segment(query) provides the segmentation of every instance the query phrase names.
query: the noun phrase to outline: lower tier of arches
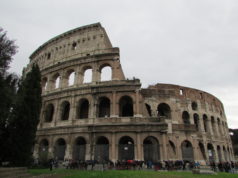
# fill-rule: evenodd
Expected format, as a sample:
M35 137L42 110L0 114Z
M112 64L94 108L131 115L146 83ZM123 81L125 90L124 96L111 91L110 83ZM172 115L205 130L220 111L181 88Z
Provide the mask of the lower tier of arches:
M169 136L164 133L129 133L111 133L101 134L97 133L68 135L50 136L38 137L38 141L34 149L34 157L39 157L43 154L48 154L48 157L60 160L70 159L82 161L89 160L96 160L100 162L109 161L109 160L115 162L118 160L137 160L157 162L164 160L173 160L196 161L203 163L210 162L214 162L233 161L234 159L233 151L230 145L224 144L226 143L211 141L213 142L198 140L200 139L192 139L187 137Z

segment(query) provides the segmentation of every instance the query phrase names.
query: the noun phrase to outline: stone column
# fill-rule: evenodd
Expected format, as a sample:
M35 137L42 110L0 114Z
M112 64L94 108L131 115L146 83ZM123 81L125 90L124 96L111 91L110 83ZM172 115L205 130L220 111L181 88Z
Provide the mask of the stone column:
M208 131L211 135L215 135L213 133L213 129L211 121L211 119L209 119L207 121L208 127Z
M112 94L112 106L111 117L118 117L119 114L117 112L117 106L116 95L116 91L113 91Z
M102 76L100 76L101 72L100 74L97 64L96 66L95 64L92 70L92 82L95 83L100 81L100 77Z
M134 116L137 117L142 117L142 115L140 111L140 100L139 89L136 90L136 94L135 97L136 95L135 100L136 100L135 103L136 107L135 105L135 112Z
M90 160L91 159L90 156L90 151L91 147L90 149L91 146L88 142L86 145L85 156L85 160Z
M60 118L61 113L61 109L59 100L57 100L55 106L55 110L54 114L53 119L54 126L56 126L58 121Z
M72 124L74 119L75 121L76 116L76 105L75 98L74 96L71 100L70 107L71 108L70 111L69 120Z
M163 154L164 152L163 158L164 160L168 160L167 147L167 139L165 134L162 134L162 140L163 144L162 142L163 150Z
M137 160L142 160L142 158L141 155L142 157L141 150L142 150L141 147L142 147L141 144L140 133L136 133L136 141L137 155L135 158Z
M115 140L116 142L115 138L115 134L113 131L111 139L111 152L110 150L111 154L110 160L115 163L116 161L116 145Z
M178 137L177 135L176 140L176 146L177 158L178 160L182 160L182 156L181 143L179 138Z
M37 143L34 145L34 148L33 157L36 158L34 159L39 158L39 144Z

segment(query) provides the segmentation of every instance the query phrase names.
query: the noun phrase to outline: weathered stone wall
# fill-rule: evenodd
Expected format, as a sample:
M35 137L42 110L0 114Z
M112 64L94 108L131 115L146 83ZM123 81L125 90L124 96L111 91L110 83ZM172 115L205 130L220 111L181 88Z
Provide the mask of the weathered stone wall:
M190 161L194 160L203 162L233 160L233 152L228 131L226 117L222 103L213 95L199 90L170 84L159 84L142 89L139 79L126 80L120 62L119 48L113 48L103 27L98 23L71 30L50 40L38 48L30 57L30 62L24 72L29 71L35 62L40 66L42 77L42 96L43 102L37 134L37 142L33 156L38 157L40 152L47 151L51 157L62 159L81 159L85 160L94 159L102 160L102 159L115 161L123 157L128 151L134 160L186 160ZM110 81L102 81L101 77L104 67L110 67L111 71ZM85 82L85 73L90 70L93 78L90 82ZM148 152L153 152L154 158L150 157Z

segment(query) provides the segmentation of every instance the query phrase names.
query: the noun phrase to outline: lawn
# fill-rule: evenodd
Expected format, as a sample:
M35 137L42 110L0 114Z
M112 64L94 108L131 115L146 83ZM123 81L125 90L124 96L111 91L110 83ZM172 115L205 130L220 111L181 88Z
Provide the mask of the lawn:
M53 169L55 170L51 171L48 169L29 169L29 173L34 174L32 175L47 174L55 174L61 176L65 178L113 178L164 178L214 178L237 178L238 174L223 173L219 173L216 175L203 175L193 174L190 172L179 172L173 171L169 172L149 171L135 171L123 170L97 171L83 171L77 170L57 169Z

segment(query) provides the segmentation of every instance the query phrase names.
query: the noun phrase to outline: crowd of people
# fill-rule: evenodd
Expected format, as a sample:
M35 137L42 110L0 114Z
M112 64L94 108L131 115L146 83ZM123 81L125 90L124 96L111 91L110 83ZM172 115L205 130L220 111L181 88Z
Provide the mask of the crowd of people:
M95 160L79 161L66 159L62 163L61 161L61 165L68 169L92 170L95 170L96 165L100 165L103 170L140 170L144 169L165 170L169 171L174 170L189 170L198 169L203 166L198 162L190 161L177 160L175 161L161 161L157 162L147 161L125 160L121 161L119 160L115 162L115 163L109 160L107 161L103 161L99 162ZM218 162L220 163L210 162L212 163L207 163L207 166L210 166L213 171L226 172L234 173L238 171L238 162ZM59 167L59 162L56 160L52 159L49 161L50 169Z

